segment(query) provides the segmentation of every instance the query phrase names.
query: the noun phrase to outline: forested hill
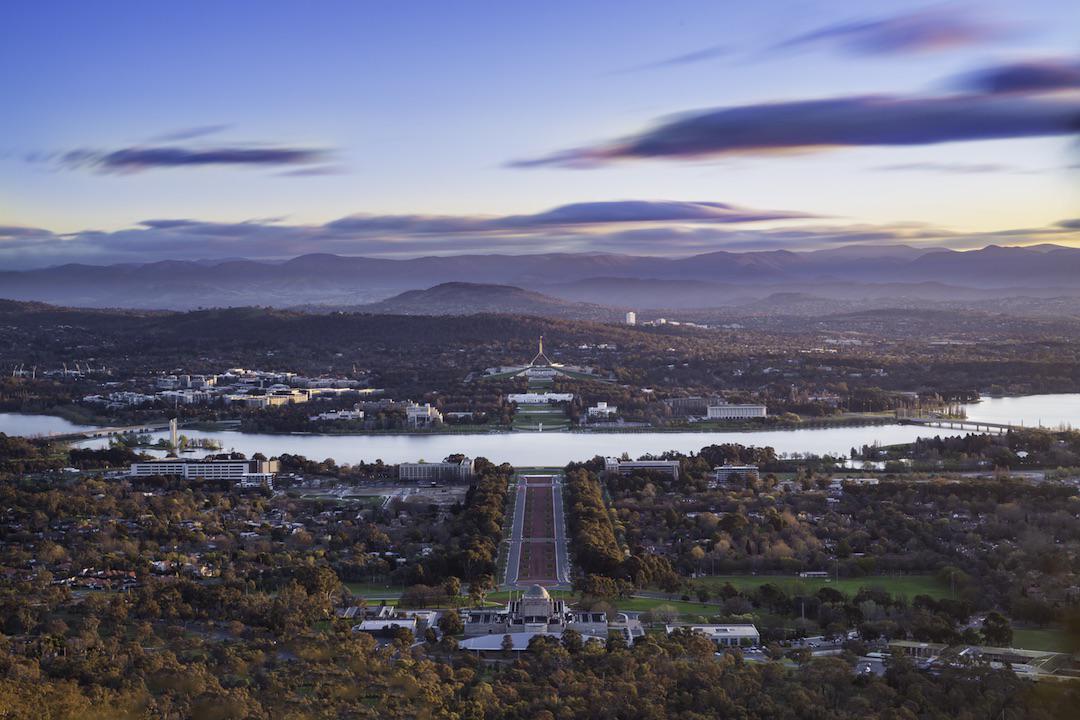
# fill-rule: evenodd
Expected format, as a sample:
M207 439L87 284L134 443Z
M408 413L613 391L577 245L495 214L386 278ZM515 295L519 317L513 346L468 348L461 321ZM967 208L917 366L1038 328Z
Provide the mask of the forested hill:
M32 303L0 301L0 363L9 368L16 363L46 367L94 358L110 365L191 364L194 357L230 366L281 365L298 370L356 363L373 367L420 363L434 365L443 353L452 353L455 365L471 367L489 360L526 362L534 353L538 337L544 334L552 353L587 342L619 345L667 344L663 334L620 325L527 316L483 314L463 316L382 315L338 312L314 314L264 308L239 308L176 312L67 309Z
M599 305L563 300L514 286L457 282L440 284L425 290L411 290L377 303L357 307L355 310L380 314L426 315L471 315L483 313L515 314L605 321L617 319L619 311Z

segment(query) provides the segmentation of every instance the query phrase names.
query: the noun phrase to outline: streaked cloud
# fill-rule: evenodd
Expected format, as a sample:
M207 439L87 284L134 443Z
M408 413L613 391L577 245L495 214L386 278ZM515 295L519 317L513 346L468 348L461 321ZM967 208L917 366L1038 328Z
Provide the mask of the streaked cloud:
M705 110L672 117L637 135L606 144L578 148L511 163L515 167L593 167L624 159L665 158L695 159L727 155L750 154L762 155L798 151L820 151L842 147L877 146L914 146L953 142L1070 135L1080 131L1080 99L1056 99L970 95L925 98L878 95L774 103Z
M436 216L352 216L322 224L297 225L270 218L231 223L184 218L147 219L130 228L106 232L92 229L63 235L38 228L0 227L0 268L27 268L75 262L98 264L225 258L284 259L315 252L390 258L501 253L596 252L665 256L685 256L722 250L811 250L858 245L904 245L966 249L989 245L1023 245L1057 243L1080 246L1080 219L1067 219L1047 226L972 233L959 232L922 223L846 224L810 218L759 227L739 222L696 221L693 209L683 214L667 213L668 220L643 221L643 217L664 218L664 213L623 215L634 220L614 221L606 209L591 215L585 209L559 210L530 215L479 218ZM558 217L557 222L544 219L548 214Z
M474 233L523 230L550 227L574 227L636 223L674 222L716 224L745 223L814 217L809 213L779 210L759 210L711 201L636 201L608 201L575 203L532 214L487 217L483 216L373 215L359 214L333 221L325 225L329 230L364 233L393 231L420 234L447 233Z
M523 168L550 166L589 168L620 160L653 158L696 159L733 155L767 155L828 150L847 147L935 145L941 143L1061 136L1080 134L1080 95L1074 92L1053 93L1049 90L1075 89L1077 80L1067 62L1011 63L989 68L952 80L966 91L941 95L863 95L775 102L702 109L661 118L654 126L628 137L511 162L508 166Z
M1080 89L1080 58L1050 58L1012 63L989 68L962 76L953 83L961 88L978 92L1006 94L1011 93L1039 93L1065 91Z
M889 172L925 172L945 174L985 174L992 173L1013 172L1017 169L1007 165L991 163L957 163L935 162L912 162L878 166L874 170Z
M622 69L618 73L627 73L681 66L709 61L730 55L732 51L728 45L713 45L693 51Z
M925 9L883 18L864 19L827 25L792 37L775 46L773 50L785 50L823 47L857 55L895 55L939 51L980 44L1003 37L1008 33L1002 26L990 23L966 10L954 7Z
M112 150L97 150L83 149L66 152L60 158L61 165L72 168L84 168L103 173L135 173L154 169L202 167L206 166L273 168L320 165L326 163L330 154L324 149L282 146L278 145L224 145L208 147L190 147L178 145L149 145L128 147Z
M185 128L155 136L149 140L156 143L167 142L175 142L194 139L220 133L230 128L230 125L224 124L211 124Z

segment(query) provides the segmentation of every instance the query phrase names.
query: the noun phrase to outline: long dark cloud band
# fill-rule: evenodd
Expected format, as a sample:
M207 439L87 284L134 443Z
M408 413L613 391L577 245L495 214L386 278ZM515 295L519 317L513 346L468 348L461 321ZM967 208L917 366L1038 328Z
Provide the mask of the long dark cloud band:
M70 167L88 167L101 172L138 172L156 168L167 168L213 166L281 167L307 166L325 162L329 154L325 150L306 148L274 146L226 146L207 148L192 148L172 145L132 147L109 151L83 150L70 151L62 156L62 163Z
M910 98L882 95L761 104L699 111L673 117L642 133L613 143L574 149L539 158L511 163L515 167L556 166L587 167L621 159L642 158L695 158L733 154L753 154L861 146L905 146L981 140L1069 135L1080 131L1080 98L1067 98L969 94L943 97Z

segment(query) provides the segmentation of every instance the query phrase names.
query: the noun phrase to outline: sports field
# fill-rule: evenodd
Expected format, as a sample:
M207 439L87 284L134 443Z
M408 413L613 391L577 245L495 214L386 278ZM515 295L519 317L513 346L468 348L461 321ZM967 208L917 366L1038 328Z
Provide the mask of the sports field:
M1074 649L1070 647L1067 631L1062 628L1035 628L1027 629L1014 627L1012 647L1033 650L1040 650L1058 652L1070 652Z

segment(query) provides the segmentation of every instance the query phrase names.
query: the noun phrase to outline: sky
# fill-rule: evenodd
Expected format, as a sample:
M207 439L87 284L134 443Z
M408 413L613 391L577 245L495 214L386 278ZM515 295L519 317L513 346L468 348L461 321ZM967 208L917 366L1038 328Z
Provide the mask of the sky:
M0 4L0 270L68 263L146 262L163 259L284 258L314 252L395 257L464 253L607 252L678 256L722 250L813 250L855 244L905 244L966 249L992 244L1080 244L1080 3L1052 0L941 3L774 0L767 2L318 2L41 2Z

